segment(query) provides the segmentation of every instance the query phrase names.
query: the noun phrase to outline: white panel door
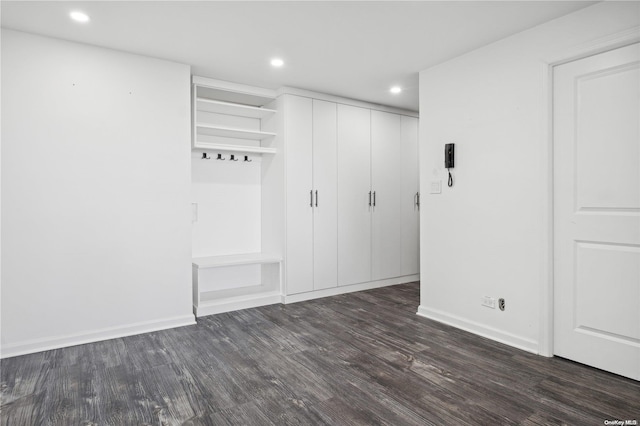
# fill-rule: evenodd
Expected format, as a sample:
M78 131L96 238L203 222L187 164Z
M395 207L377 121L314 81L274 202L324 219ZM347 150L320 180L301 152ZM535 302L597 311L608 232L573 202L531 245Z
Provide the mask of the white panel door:
M371 207L369 206L371 158L370 145L370 110L341 104L337 108L338 162L338 285L346 285L371 281Z
M314 280L313 289L318 290L337 286L337 237L337 107L335 103L318 100L313 100L313 170L314 204L313 230Z
M402 230L402 248L401 252L402 262L402 275L411 275L419 273L419 206L418 145L418 118L401 115L401 178L402 182L401 201L402 218L401 222Z
M373 201L372 230L372 279L377 280L401 276L402 267L402 229L401 225L402 217L401 152L401 122L400 115L372 110L371 115L371 156Z
M286 281L286 294L294 294L313 290L313 235L312 178L312 99L290 95L285 95L286 179Z
M554 71L554 282L554 351L557 355L638 380L640 376L640 86L640 44L635 44L558 66Z

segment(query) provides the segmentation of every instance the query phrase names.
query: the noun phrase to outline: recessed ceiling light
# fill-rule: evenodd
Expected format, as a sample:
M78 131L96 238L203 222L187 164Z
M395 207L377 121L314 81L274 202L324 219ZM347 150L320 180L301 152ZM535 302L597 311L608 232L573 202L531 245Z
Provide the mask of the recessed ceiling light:
M284 61L282 59L278 58L275 58L270 61L272 62L270 62L273 67L281 67L284 65Z
M390 88L390 92L394 94L397 94L401 92L402 90L402 88L398 86L394 86Z
M77 22L84 23L88 22L90 19L88 15L83 12L79 11L72 11L70 14L71 19L72 19Z

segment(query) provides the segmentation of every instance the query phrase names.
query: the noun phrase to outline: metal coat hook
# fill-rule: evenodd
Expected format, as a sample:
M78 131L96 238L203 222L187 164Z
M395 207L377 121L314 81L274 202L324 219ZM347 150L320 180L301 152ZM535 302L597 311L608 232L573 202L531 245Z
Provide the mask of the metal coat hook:
M209 160L212 158L206 154L208 153L202 153L202 158L200 159L204 159Z
M248 156L248 155L244 155L244 162L252 162L251 158L250 160Z
M236 159L234 154L231 154L230 157L230 161L238 161L238 159Z
M219 153L217 154L217 158L215 159L220 160L225 160L225 158L221 156L223 155Z

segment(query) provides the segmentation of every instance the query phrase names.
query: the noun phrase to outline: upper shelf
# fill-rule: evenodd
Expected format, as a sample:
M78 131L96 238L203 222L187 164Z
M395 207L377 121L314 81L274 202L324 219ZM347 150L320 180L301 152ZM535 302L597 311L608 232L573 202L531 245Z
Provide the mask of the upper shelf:
M197 98L197 109L201 111L246 117L260 119L272 114L276 113L276 110L266 108L244 105L203 98Z
M262 107L272 102L277 96L276 91L268 89L234 83L197 76L193 76L192 79L193 84L196 88L197 97L202 98L213 99L224 102Z
M233 152L237 153L252 154L276 154L277 151L276 148L269 147L255 146L240 145L224 144L207 142L199 141L194 141L194 149L216 151Z
M205 135L244 139L257 140L262 140L267 138L276 136L276 134L271 132L266 132L254 130L232 128L202 123L197 123L197 133Z

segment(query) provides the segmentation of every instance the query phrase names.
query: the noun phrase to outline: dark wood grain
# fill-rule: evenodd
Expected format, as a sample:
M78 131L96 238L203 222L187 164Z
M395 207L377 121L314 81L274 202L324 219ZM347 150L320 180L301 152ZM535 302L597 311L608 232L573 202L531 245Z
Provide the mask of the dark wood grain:
M539 357L415 315L419 299L419 283L413 283L287 305L276 305L200 318L196 325L1 360L1 425L432 425L547 424L602 425L605 419L640 419L640 383L562 359Z

